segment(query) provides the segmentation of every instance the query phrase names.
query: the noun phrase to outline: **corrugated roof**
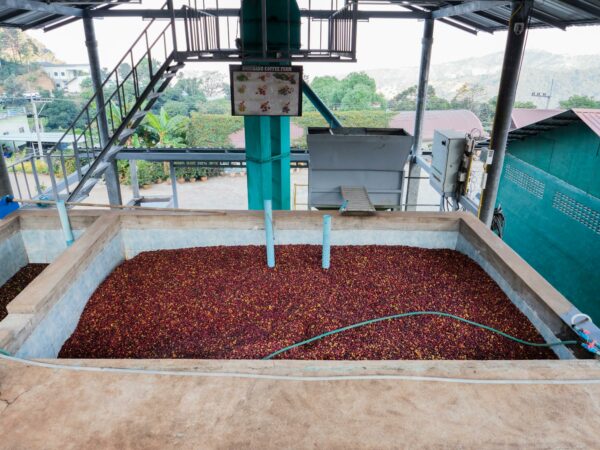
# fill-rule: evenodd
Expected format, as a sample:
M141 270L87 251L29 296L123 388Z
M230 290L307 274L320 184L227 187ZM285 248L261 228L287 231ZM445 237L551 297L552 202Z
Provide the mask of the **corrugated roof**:
M552 116L513 130L509 132L508 138L509 142L516 140L522 140L539 134L543 132L552 130L558 127L564 126L580 120L586 124L590 129L600 137L600 109L571 109L559 113Z
M570 26L600 24L600 0L534 0L533 11L531 15L530 28L550 28L554 27L563 28ZM450 20L480 31L493 32L507 29L508 23L512 13L510 4L499 6L481 11L470 12L450 17ZM404 7L416 7L421 10L432 11L449 6L454 6L471 2L465 1L416 1L388 0Z
M530 124L535 123L547 118L552 117L566 110L563 109L538 109L516 108L512 110L511 119L511 130L521 128Z
M600 137L600 109L574 109L573 112L593 131Z
M564 28L570 26L600 24L600 0L534 0L534 8L531 15L530 28L549 28L553 27ZM54 13L47 9L18 8L18 0L6 0L11 7L0 6L0 26L17 27L25 29L44 27L72 17L68 14ZM510 1L506 4L474 12L463 12L442 20L466 27L472 30L490 32L506 30L511 14ZM431 12L446 7L474 3L472 0L458 1L424 0L388 0L388 4L396 4L400 7L415 11ZM85 8L106 8L110 4L125 3L130 0L97 0L97 4L91 5L93 0L65 2L64 0L28 0L32 5L35 1L39 4ZM372 3L376 0L360 0L359 3ZM378 3L384 5L385 1Z
M7 3L0 2L0 27L6 27L19 28L25 30L46 27L76 16L66 13L75 9L87 9L110 8L120 3L123 4L132 1L138 2L141 0L95 0L79 1L75 0L68 2L64 0L34 0L20 3L19 0L7 0Z
M485 136L482 123L474 113L468 110L429 110L425 112L423 126L422 137L423 141L433 141L434 130L439 129L449 129L459 131L464 133L477 132L481 135ZM415 121L415 111L404 111L393 117L390 122L390 127L397 128L402 128L412 135Z

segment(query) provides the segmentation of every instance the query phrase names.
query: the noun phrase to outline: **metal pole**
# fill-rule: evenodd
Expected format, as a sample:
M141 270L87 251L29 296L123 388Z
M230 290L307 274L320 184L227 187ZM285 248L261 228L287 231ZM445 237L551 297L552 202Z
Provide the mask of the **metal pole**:
M418 204L418 196L421 170L416 161L416 157L421 153L423 121L426 107L428 83L433 41L434 23L434 19L425 19L422 42L422 48L416 106L415 117L415 123L413 135L413 144L409 161L408 179L406 185L407 193L405 210L410 211L415 211L417 206L407 206Z
M90 66L90 73L92 80L95 93L98 112L98 127L100 142L103 149L109 141L109 131L105 108L105 103L102 85L102 75L93 21L93 19L86 13L83 20L86 44ZM110 204L120 205L122 202L118 176L116 160L113 160L105 173L105 178L108 194Z
M330 265L330 246L331 224L331 215L323 215L323 233L322 256L322 269L329 269Z
M267 9L266 0L261 0L261 16L262 22L261 20L262 43L262 53L263 59L267 57L268 46L267 23Z
M10 181L9 174L4 157L3 152L0 152L0 198L1 198L7 195L13 195L13 193Z
M264 212L265 232L266 242L267 260L267 264L269 268L274 268L275 266L274 232L273 230L272 215L272 200L264 200Z
M172 193L173 205L174 209L179 207L178 203L177 182L175 166L173 161L172 160L169 164L170 168L170 177L172 188Z
M130 176L132 191L132 195L134 200L140 199L139 186L137 167L137 160L129 160L130 170Z
M533 2L529 0L512 2L512 13L509 26L501 75L497 104L490 141L490 149L494 152L491 165L486 166L486 178L485 187L482 193L482 200L480 205L479 218L489 227L492 221L505 154L509 128L511 123L511 116L516 94L522 59L525 47L529 17Z
M40 126L39 118L37 108L37 106L32 96L31 100L34 119L34 124L36 132L38 148L38 154L40 157L43 156L42 143L41 139ZM34 155L35 157L35 153L34 151Z

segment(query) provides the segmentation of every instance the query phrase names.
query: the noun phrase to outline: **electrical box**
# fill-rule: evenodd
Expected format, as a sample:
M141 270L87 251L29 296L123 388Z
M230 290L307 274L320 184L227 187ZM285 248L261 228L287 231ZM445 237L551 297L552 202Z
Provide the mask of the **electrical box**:
M441 194L454 194L457 189L459 180L458 178L466 143L465 133L452 130L435 130L432 151L432 160L430 178L430 184Z

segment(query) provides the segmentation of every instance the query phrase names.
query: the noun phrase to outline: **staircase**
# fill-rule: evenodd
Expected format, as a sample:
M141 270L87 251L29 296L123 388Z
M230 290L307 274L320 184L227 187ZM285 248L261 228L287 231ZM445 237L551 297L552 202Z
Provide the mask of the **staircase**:
M176 59L177 52L174 43L173 23L171 22L163 28L156 28L163 25L153 20L148 25L112 71L108 75L102 85L101 96L94 95L86 104L75 120L64 133L55 146L45 154L52 182L52 190L55 198L65 198L70 202L77 202L86 198L114 161L117 154L126 144L152 107L184 64ZM67 173L68 162L75 163L75 173L57 185L52 162L59 159L63 175Z

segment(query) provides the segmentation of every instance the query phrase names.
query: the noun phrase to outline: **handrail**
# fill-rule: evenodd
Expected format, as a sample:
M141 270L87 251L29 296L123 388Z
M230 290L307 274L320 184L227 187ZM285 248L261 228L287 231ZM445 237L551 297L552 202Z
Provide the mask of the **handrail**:
M83 132L79 134L76 139L78 141L98 118L99 114L98 107L96 113L91 120L89 117L89 110L93 103L98 101L95 93L87 102L70 126L66 130L54 146L48 151L48 155L54 153L63 142L63 139L72 131L74 132L77 125L84 116L87 113L88 120ZM133 50L143 37L147 37L148 31L157 19L152 19L136 39L105 79L101 85L102 91L115 75L118 81L118 71L127 58L133 55ZM122 86L125 81L131 75L131 71L123 79L121 83L116 85L117 90ZM159 35L163 35L165 31L171 24L169 24ZM164 9L167 5L166 1L160 9ZM147 53L139 59L143 60ZM156 42L156 41L147 50L153 47ZM108 102L104 102L105 109Z

